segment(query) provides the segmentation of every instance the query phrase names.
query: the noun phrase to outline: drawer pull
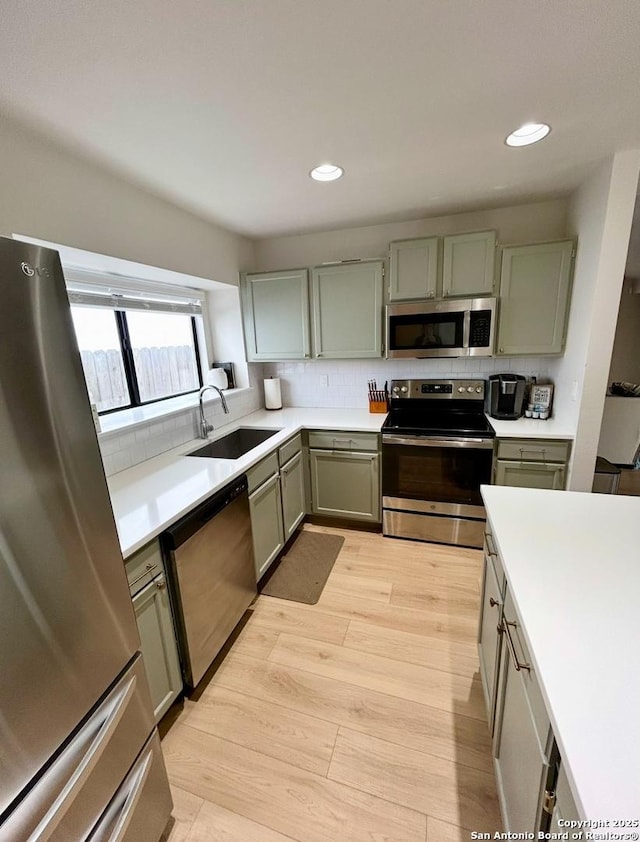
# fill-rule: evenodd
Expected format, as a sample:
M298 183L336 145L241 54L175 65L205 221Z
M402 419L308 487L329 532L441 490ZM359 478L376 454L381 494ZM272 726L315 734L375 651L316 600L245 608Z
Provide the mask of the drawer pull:
M537 456L541 455L542 461L546 462L546 448L536 449L538 448L521 448L519 449L521 460L522 462L524 459L524 454L528 452L536 455Z
M350 445L353 441L353 439L349 438L346 439L334 438L333 439L334 446L337 442L337 444L341 444Z
M130 587L133 586L148 576L149 572L153 570L157 565L147 564L145 572L138 576L134 579L129 582Z
M507 646L510 652L516 671L526 670L530 672L531 668L530 664L519 662L515 649L514 643L509 630L509 626L513 626L515 628L517 626L516 622L504 620L502 625L503 631L505 634L507 642Z
M487 548L489 556L496 557L498 556L498 553L496 552L491 533L486 532L485 535L486 542L487 544Z
M493 607L500 607L500 603L496 601L493 597L490 597L489 602L490 606Z

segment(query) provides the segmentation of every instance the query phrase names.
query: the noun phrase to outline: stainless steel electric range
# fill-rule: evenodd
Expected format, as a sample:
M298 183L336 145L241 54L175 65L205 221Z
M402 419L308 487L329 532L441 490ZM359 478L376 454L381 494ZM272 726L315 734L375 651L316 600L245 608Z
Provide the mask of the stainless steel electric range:
M383 535L474 547L482 547L485 517L480 491L481 484L490 484L495 434L484 414L485 381L480 379L460 380L394 380L391 384L390 411L382 427L382 479Z

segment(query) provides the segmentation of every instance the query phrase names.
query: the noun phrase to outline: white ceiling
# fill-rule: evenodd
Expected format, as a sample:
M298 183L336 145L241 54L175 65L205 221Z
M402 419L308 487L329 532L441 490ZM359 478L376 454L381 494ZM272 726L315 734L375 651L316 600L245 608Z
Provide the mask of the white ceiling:
M619 149L640 145L640 2L632 0L234 0L3 0L0 34L0 109L33 125L141 185L232 230L257 237L403 219L556 196L575 188L595 161ZM552 133L542 144L522 149L508 149L502 142L508 131L531 119L551 123ZM310 168L329 160L347 171L340 182L319 184L307 177Z

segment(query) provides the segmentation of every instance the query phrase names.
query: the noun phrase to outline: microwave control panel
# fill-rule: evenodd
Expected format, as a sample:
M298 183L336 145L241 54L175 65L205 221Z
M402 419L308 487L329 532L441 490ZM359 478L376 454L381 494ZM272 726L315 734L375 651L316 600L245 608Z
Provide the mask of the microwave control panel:
M491 339L491 325L492 313L488 310L480 310L470 312L470 322L469 347L489 347Z

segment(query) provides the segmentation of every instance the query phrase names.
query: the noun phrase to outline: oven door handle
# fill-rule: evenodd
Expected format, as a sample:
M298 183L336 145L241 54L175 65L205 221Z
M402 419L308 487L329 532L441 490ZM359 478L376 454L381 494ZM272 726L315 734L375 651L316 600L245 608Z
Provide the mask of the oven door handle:
M387 434L383 434L382 439L382 444L425 447L454 448L483 449L492 449L494 445L494 438L467 438L447 439L435 438L424 436L407 437Z

